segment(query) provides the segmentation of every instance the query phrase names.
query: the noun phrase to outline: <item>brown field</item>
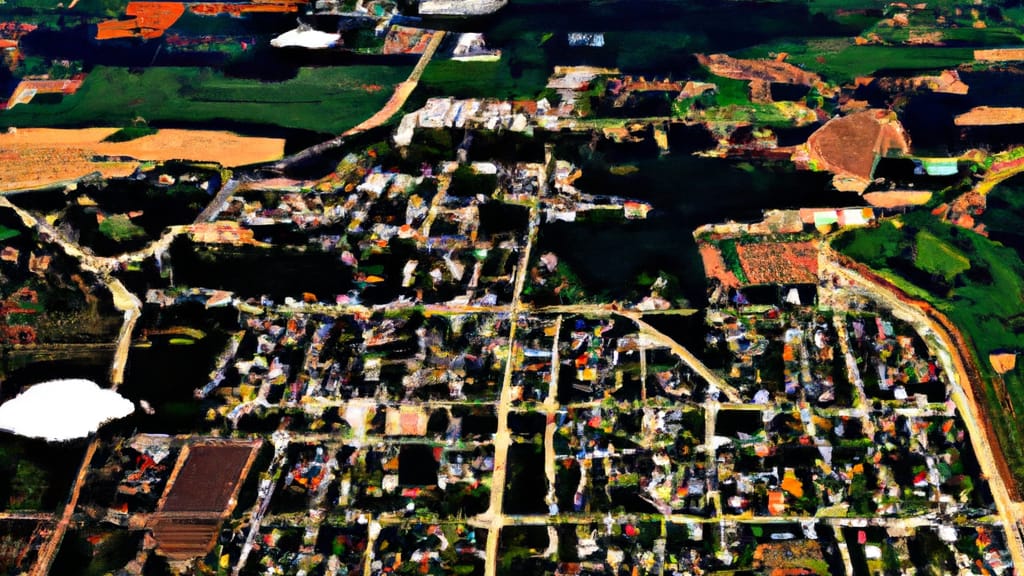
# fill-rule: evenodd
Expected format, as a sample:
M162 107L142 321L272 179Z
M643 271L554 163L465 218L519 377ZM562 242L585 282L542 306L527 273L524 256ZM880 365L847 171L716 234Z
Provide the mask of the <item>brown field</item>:
M706 277L718 279L725 286L731 288L738 288L741 283L734 273L727 267L718 248L711 244L700 243L699 250L703 263Z
M794 65L774 60L739 59L723 54L714 54L708 55L698 54L697 58L701 65L705 66L714 74L728 78L743 80L758 80L762 81L813 86L821 82L820 77L814 73L808 72Z
M1003 49L979 49L974 51L974 58L978 61L1017 61L1024 60L1024 49L1018 48L1005 48Z
M994 370L999 374L1004 374L1013 370L1016 366L1016 353L1006 352L1001 353L993 353L989 355L989 360Z
M212 547L220 528L220 519L160 519L151 525L153 535L159 544L159 552L172 559L184 560L205 555Z
M811 159L822 169L832 172L836 177L832 183L840 190L862 192L870 182L877 158L892 149L897 149L904 153L909 152L909 141L902 127L891 112L883 110L871 109L830 120L809 137L807 144Z
M1001 125L1024 124L1024 108L1012 107L997 107L979 106L955 117L954 122L957 126L978 126Z
M817 284L818 267L817 262L818 248L815 242L765 242L761 243L736 244L741 265L750 285L775 284Z
M281 158L284 152L284 139L246 137L221 131L165 129L151 135L124 142L101 142L115 132L116 128L62 129L45 129L29 128L0 134L0 191L36 188L74 180L95 172L105 177L129 176L142 161L186 160L215 162L230 167L269 161ZM129 157L136 160L94 161L94 156Z
M161 512L220 512L227 508L236 486L253 450L250 444L228 444L226 445L199 445L191 447L186 460L179 472L161 508Z
M127 20L117 19L103 21L98 24L96 39L101 40L138 37L145 39L152 39L160 36L181 17L185 10L184 4L180 2L129 2L125 10L126 15L135 17Z
M863 195L864 199L872 206L884 208L895 208L916 205L924 205L932 198L932 192L925 190L897 190L899 191L877 192L870 192Z
M167 491L149 525L158 544L159 553L174 559L187 559L205 555L212 549L222 521L229 515L235 504L234 500L242 481L247 475L260 443L214 441L195 444L186 448L180 457L168 483Z

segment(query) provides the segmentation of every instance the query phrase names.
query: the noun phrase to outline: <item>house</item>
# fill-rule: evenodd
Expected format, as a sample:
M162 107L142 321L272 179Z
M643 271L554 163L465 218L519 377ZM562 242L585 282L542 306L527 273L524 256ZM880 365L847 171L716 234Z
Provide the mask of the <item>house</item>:
M784 514L786 510L785 496L783 491L779 490L770 490L768 493L768 510L771 515L776 516L780 516Z
M422 407L413 405L405 405L398 407L389 407L386 414L385 435L392 436L425 436L427 431L428 416L426 412Z
M71 79L51 80L48 76L37 79L23 79L18 84L7 101L6 109L10 109L18 104L27 104L38 94L58 94L67 95L74 94L81 86L84 80L84 75L80 74Z

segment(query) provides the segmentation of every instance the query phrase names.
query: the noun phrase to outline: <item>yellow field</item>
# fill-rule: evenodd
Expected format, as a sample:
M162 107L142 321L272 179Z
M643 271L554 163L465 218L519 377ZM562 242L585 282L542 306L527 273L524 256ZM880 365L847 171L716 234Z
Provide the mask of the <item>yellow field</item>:
M127 176L132 173L141 161L183 160L212 162L231 167L275 160L284 156L284 139L247 137L221 131L166 129L126 142L101 142L105 138L116 132L117 128L59 129L27 128L0 135L0 191L36 188L74 180L95 172L107 177ZM95 156L129 157L135 160L94 161Z

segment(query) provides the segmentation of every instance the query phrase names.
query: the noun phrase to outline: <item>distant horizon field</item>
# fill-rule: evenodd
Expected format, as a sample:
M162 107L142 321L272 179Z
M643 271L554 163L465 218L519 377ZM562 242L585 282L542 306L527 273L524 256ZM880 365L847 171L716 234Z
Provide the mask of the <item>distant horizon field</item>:
M139 73L116 67L97 67L89 75L78 92L52 104L31 103L0 112L0 127L78 127L102 122L106 126L133 124L139 118L147 122L193 123L207 127L218 122L259 125L337 134L358 124L376 113L390 97L395 84L405 80L412 67L376 66L348 66L341 68L301 68L294 79L274 83L228 77L212 69L167 67L151 68Z

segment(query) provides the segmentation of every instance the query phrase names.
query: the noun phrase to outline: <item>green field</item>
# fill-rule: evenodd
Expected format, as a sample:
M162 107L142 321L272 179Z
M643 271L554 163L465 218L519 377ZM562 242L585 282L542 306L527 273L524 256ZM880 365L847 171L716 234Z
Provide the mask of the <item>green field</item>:
M1005 27L974 28L970 26L937 29L933 26L923 26L915 28L894 28L890 26L877 26L865 31L865 35L869 32L876 34L882 39L888 42L896 43L908 41L914 33L919 36L935 31L940 32L940 41L965 43L974 46L997 46L1019 44L1023 38L1017 29Z
M717 88L715 95L672 101L673 117L690 120L699 119L715 122L750 123L760 126L775 126L786 127L794 125L797 118L796 109L786 103L753 103L750 98L750 81L731 79L708 73L704 81L714 83ZM691 108L695 100L701 100L701 112L695 114Z
M861 229L843 233L834 240L834 247L852 258L870 266L909 294L927 301L941 311L961 330L973 348L971 352L985 380L986 399L993 416L1006 413L999 396L1002 390L1017 415L1024 415L1024 379L1019 368L1000 377L989 364L988 355L997 350L1024 350L1024 262L1014 250L971 231L940 222L927 212L921 211L901 216L902 227L897 227L889 220L874 228ZM1024 487L1024 418L993 418L993 425L1000 438L1000 445L1019 486Z
M715 102L718 106L737 105L745 106L751 104L750 97L750 82L746 80L739 80L717 76L712 74L706 81L714 83L717 88L715 98Z
M126 215L118 214L106 218L99 225L99 231L105 236L115 241L119 242L135 238L144 237L146 233L144 229L133 223Z
M0 14L8 14L15 13L21 15L26 10L46 14L70 13L77 15L85 15L111 17L123 15L128 0L80 0L70 12L63 7L71 4L70 0L65 2L49 0L7 0L0 3Z
M926 272L940 275L948 282L952 281L956 276L970 268L971 264L967 257L959 250L948 243L941 240L926 230L920 230L915 237L915 254L914 265Z
M552 70L540 67L524 70L518 77L514 77L508 62L504 59L497 62L460 62L449 60L434 60L425 68L417 90L417 95L428 97L435 96L449 96L463 98L534 99L543 91Z
M91 125L102 119L103 123L127 125L140 117L149 123L162 121L200 125L220 121L303 129L327 133L340 133L373 115L390 97L394 85L407 77L410 68L386 66L351 66L340 68L302 68L296 77L287 81L270 83L251 79L229 78L210 69L159 67L135 74L123 68L98 67L88 76L80 91L54 104L30 104L17 106L0 114L0 128L11 126L74 126Z
M994 187L987 196L987 205L982 221L990 232L1003 234L1010 238L1017 239L1014 245L1018 246L1024 246L1020 239L1024 237L1024 192L1024 176L1018 175L1008 179Z

